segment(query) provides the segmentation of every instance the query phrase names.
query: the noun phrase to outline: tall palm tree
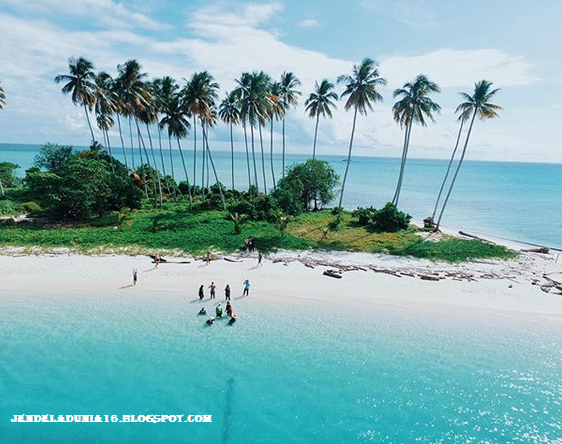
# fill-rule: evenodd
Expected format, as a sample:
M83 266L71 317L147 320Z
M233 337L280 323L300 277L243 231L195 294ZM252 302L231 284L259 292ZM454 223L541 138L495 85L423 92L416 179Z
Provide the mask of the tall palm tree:
M192 201L192 196L191 189L192 183L190 182L185 160L181 146L180 139L185 137L188 135L188 131L191 125L189 121L189 115L179 94L173 94L170 98L164 110L164 116L159 124L161 128L166 128L168 132L170 155L171 157L172 149L171 140L172 136L176 138L179 151L185 176L188 183L188 192L190 205ZM173 162L172 164L172 178L173 176Z
M450 186L439 215L435 230L439 229L443 214L449 199L461 167L464 160L468 144L476 116L481 120L491 119L499 116L498 112L502 107L492 103L490 101L500 89L491 89L493 83L486 80L482 80L474 84L474 92L472 96L466 93L460 93L464 100L457 108L456 112L460 112L460 120L471 114L470 123L461 155Z
M235 90L239 99L241 116L250 125L252 155L253 161L255 185L259 189L256 161L255 158L255 144L254 127L264 124L269 106L269 99L268 95L269 87L269 76L262 71L259 72L243 73L240 79L235 80L238 85Z
M302 93L295 88L301 85L300 80L291 72L284 72L281 76L281 99L284 104L286 110L297 105L298 101L298 97ZM285 150L286 146L285 139L285 112L282 119L282 177L285 178Z
M247 133L248 115L245 108L242 106L242 102L246 99L246 92L248 88L250 81L250 73L243 73L240 78L236 80L238 86L232 91L236 96L237 104L239 109L240 115L240 119L242 124L244 135L245 146L247 165L248 179L249 189L252 185L251 172L249 150Z
M398 206L399 200L408 153L412 127L414 123L418 124L422 126L427 126L426 118L434 122L434 113L439 113L441 108L437 103L433 102L429 96L432 93L440 93L439 85L429 80L425 75L419 74L413 82L409 82L405 83L402 88L396 89L392 95L396 98L401 98L394 105L392 109L395 121L399 123L400 127L404 129L404 141L399 176L395 193L392 201L394 205Z
M282 119L285 113L285 107L281 98L281 82L273 82L270 86L270 110L269 114L270 126L270 165L274 190L276 187L276 181L274 163L273 159L274 143L274 120L278 120Z
M332 108L337 108L337 105L332 100L338 100L338 96L334 91L334 85L325 78L321 83L315 82L315 91L311 93L305 102L306 110L310 118L316 118L313 146L313 154L312 158L315 159L319 121L320 116L332 118L333 117Z
M201 71L193 74L191 78L187 83L182 92L186 107L192 115L194 120L194 185L196 178L196 138L195 134L196 128L196 118L202 119L208 117L215 102L218 96L217 93L219 86L214 80L213 76L207 71ZM204 176L205 166L204 161L206 154L205 148L203 145L202 186L203 191L205 187Z
M456 152L457 152L462 133L465 122L470 118L470 113L463 112L459 117L460 125L455 145L450 158L447 168L446 173L442 182L440 188L435 204L431 217L430 218L432 224L435 219L436 214L444 188L450 173L451 168L455 158Z
M338 207L338 222L340 219L341 211L345 186L351 160L353 141L356 126L357 114L367 115L368 111L373 109L373 104L382 101L382 97L377 88L387 84L386 80L380 76L377 63L373 60L369 58L365 58L360 64L353 66L352 75L342 75L338 77L338 83L345 83L345 89L340 98L348 97L343 108L347 111L353 108L354 114L349 146L348 155L342 185Z
M117 98L113 90L113 81L111 77L108 73L102 71L95 76L95 110L97 126L102 132L104 139L104 144L108 149L111 163L113 166L113 157L109 135L109 131L115 123L113 117L117 107L116 99Z
M95 138L89 115L89 110L91 110L95 101L95 97L94 93L95 89L95 79L94 66L92 62L82 57L77 59L73 57L68 60L69 74L62 74L55 77L55 83L65 83L61 91L65 94L71 94L72 102L76 105L83 106L91 136L91 143L94 144Z
M219 112L219 118L229 125L230 132L231 152L231 179L233 192L235 188L234 172L234 155L233 132L233 125L239 124L240 120L240 111L238 107L238 102L236 93L233 91L227 93L220 105Z
M159 98L159 112L165 115L168 105L174 98L177 94L179 87L171 76L165 76L160 79L156 79L154 83L156 90L157 97ZM162 128L160 119L157 125L158 129L161 161L162 165L162 170L165 177L167 176L161 141L161 132ZM173 172L174 163L173 156L173 152L170 148L170 157L171 173L172 180L175 180ZM171 194L171 190L167 191ZM168 187L167 181L166 183ZM175 190L174 195L175 197Z
M209 128L215 125L218 119L218 116L214 102L211 102L208 112L203 115L201 119L202 131L204 144L204 148L206 151L208 157L208 161L212 168L214 175L216 184L218 188L224 212L227 210L226 203L221 183L220 183L211 152L209 146L208 132Z

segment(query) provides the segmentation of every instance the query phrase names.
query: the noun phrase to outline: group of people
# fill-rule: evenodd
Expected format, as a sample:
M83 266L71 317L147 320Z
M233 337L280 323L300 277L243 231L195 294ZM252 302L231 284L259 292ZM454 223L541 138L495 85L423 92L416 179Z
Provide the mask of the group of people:
M235 316L231 302L231 290L229 284L224 287L224 292L226 304L226 314L229 318L229 324L233 324L237 319L236 314ZM209 317L206 322L208 325L212 325L216 318L223 318L223 308L220 302L215 308L215 317ZM210 295L208 299L216 299L216 291L217 287L213 280L208 286ZM250 282L247 278L243 284L243 292L242 296L249 296L250 286L251 286ZM205 295L205 285L201 284L198 291L198 296L200 301L204 299ZM204 306L199 310L199 315L206 315L207 312Z

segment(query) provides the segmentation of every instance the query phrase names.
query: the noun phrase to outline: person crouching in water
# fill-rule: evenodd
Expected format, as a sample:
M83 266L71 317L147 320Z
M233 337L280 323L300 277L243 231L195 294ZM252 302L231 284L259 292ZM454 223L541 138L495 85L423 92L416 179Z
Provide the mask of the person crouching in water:
M222 318L223 311L222 306L220 302L216 308L216 317L218 318Z
M233 309L231 304L230 301L228 301L226 307L226 312L229 317L232 317L233 313Z
M212 325L213 324L215 319L213 317L209 317L206 321L207 326L208 325Z

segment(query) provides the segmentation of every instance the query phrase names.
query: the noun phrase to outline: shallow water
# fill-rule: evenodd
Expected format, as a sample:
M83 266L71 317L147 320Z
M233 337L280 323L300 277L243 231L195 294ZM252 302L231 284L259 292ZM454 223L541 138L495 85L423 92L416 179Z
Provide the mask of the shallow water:
M562 164L519 163L466 161L460 173L442 225L479 234L491 235L562 248ZM399 169L398 158L352 157L344 201L344 207L373 206L379 208L392 199ZM447 160L409 159L406 169L400 207L414 216L416 223L421 224L424 217L432 213L438 191L447 167ZM40 146L0 144L0 161L15 162L21 166L20 175L31 166ZM230 153L216 150L213 155L220 180L229 187L231 183ZM248 179L245 153L237 152L235 156L235 183L238 188L248 188ZM318 156L330 162L342 178L345 166L344 156ZM173 151L176 179L185 179L179 153ZM306 155L286 155L286 166L306 160ZM188 173L192 175L192 151L185 150ZM281 158L276 154L274 163L277 179L281 176ZM266 155L266 178L269 189L272 184L268 155ZM261 155L256 158L260 187L262 183ZM170 174L169 156L165 150L165 169ZM198 157L198 185L200 181L202 159ZM114 149L112 154L121 159L121 148ZM160 157L156 160L160 169ZM130 163L130 153L127 149Z
M229 328L223 320L208 328L196 314L200 305L175 295L55 295L3 294L0 300L0 443L234 443L562 443L562 323L532 316L488 314L464 309L409 308L380 304L353 306L294 298L267 304L254 297L233 301L241 320ZM212 414L212 424L163 423L16 424L8 421L15 414Z

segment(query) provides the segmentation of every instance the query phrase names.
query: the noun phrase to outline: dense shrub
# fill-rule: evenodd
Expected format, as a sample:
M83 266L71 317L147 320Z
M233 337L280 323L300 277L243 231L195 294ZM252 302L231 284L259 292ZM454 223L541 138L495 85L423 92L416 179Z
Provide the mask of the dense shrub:
M39 204L33 201L28 201L30 202L23 202L21 205L21 209L29 216L38 216L42 214L42 209Z
M10 188L22 185L21 184L21 179L14 175L14 171L20 168L19 165L9 162L0 162L0 181L4 188Z
M378 210L372 207L365 208L361 207L357 208L352 214L353 217L357 219L358 224L368 227L374 231L381 232L396 232L402 230L407 229L411 220L411 216L398 210L394 204L388 202L382 209Z
M4 200L0 200L0 216L11 216L19 214L21 212L20 209L19 205L17 203L7 199L2 199Z

